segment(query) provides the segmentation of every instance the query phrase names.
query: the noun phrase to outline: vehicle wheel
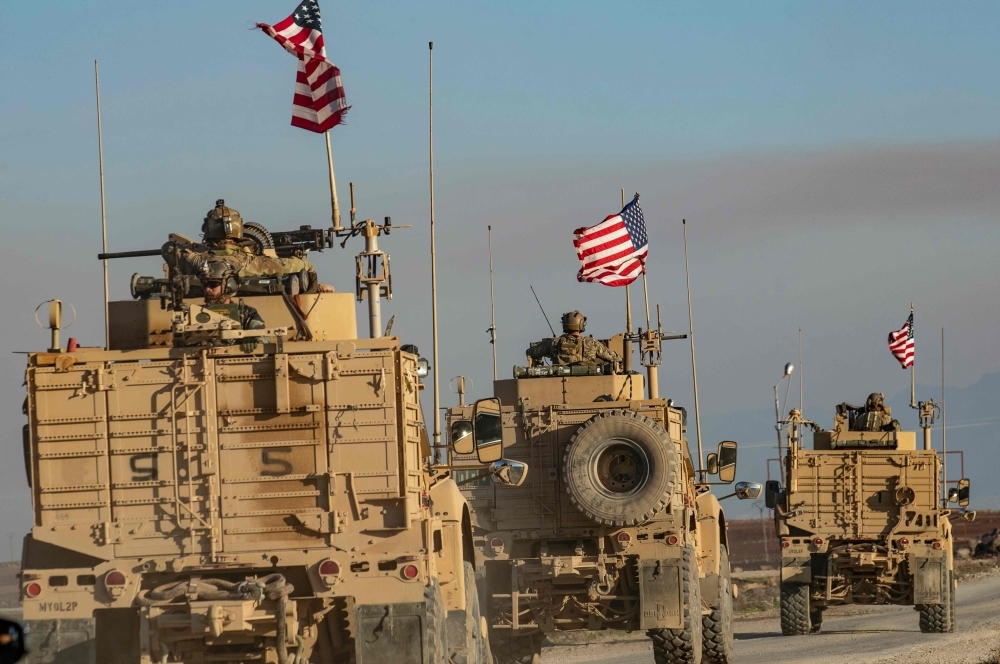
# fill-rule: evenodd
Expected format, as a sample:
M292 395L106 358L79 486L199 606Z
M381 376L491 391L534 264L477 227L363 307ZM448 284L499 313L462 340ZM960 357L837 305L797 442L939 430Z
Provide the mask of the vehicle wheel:
M945 574L946 583L941 603L937 604L920 605L918 608L919 612L919 626L922 633L945 633L951 631L951 621L952 593L951 571Z
M693 550L687 546L683 552L682 567L682 596L684 608L684 626L680 629L654 629L647 632L653 643L654 660L656 664L699 664L702 660L702 624L699 574L696 560Z
M811 627L810 621L811 615L809 604L810 586L783 582L780 586L780 618L782 635L805 635L810 633Z
M822 620L822 609L812 609L810 612L810 633L813 634L821 632Z
M437 579L432 579L431 584L424 587L424 597L426 621L426 632L424 636L424 664L446 664L446 644L445 612L440 587Z
M709 615L702 617L703 662L707 664L731 664L733 657L733 604L730 566L727 549L723 547L720 553L720 564L719 597L714 599L710 604L716 604L718 608L714 608Z
M581 426L571 438L563 456L563 479L571 499L575 506L589 518L601 524L616 526L644 524L668 504L675 480L678 464L676 449L668 433L653 420L632 411L614 410L599 414Z
M541 644L544 637L540 634L509 638L498 637L494 632L490 640L490 646L494 658L497 664L540 664Z
M475 574L471 563L464 561L463 566L465 586L465 609L449 612L447 630L449 657L454 664L493 664L486 659L484 649L484 636L481 631L480 608Z

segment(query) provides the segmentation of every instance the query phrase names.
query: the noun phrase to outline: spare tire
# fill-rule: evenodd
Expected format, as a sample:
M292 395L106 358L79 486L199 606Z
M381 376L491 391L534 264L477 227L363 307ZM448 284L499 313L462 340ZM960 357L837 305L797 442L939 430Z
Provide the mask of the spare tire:
M669 435L661 426L651 419L632 411L612 410L595 416L576 431L566 448L563 459L563 481L574 505L589 518L601 524L614 526L639 525L648 521L669 503L679 465L677 450Z

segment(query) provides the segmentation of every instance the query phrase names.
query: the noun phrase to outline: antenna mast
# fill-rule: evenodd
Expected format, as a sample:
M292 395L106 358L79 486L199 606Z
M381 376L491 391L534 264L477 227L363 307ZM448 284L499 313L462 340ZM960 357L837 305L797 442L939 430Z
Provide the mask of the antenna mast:
M433 445L437 448L441 443L440 420L440 409L438 335L437 303L436 292L436 257L435 234L434 197L433 126L433 42L429 42L429 178L430 200L430 237L431 271L432 321L433 355Z
M340 213L337 194L332 155L330 136L329 129L325 132L325 138L328 161L332 211L332 228L335 233L340 230L342 230Z
M491 226L488 225L489 259L490 292L491 296L491 325L488 331L490 332L493 357L493 380L497 381L497 360L495 312L495 306L493 280L492 240Z
M695 346L693 330L693 323L688 254L686 232L686 220L682 220L684 244L685 262L685 267L687 286L687 296L689 316L689 334L691 353L694 399L696 432L698 455L699 473L703 473L703 455L700 425L700 416L698 390L695 356Z
M802 367L803 363L802 336L802 329L799 325L798 331L799 353L799 410L801 414L803 411L803 386Z
M529 286L544 317L553 337L557 336L543 308L538 297L533 288L533 286Z
M106 210L103 165L102 133L100 103L98 62L95 58L95 84L97 111L97 121L99 156L100 189L101 205L102 239L103 253L107 254ZM102 260L103 266L104 296L105 340L105 348L110 349L109 297L108 272L108 262L106 258Z
M943 507L948 508L948 502L947 452L946 431L946 409L945 386L945 361L944 326L941 330L941 403L942 425L942 460L943 490L942 494L943 502Z

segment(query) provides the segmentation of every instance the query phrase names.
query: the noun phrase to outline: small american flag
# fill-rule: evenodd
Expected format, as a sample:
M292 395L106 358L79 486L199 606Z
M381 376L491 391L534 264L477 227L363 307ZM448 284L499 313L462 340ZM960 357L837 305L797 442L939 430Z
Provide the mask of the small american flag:
M341 123L349 107L346 103L339 69L327 59L318 4L315 0L303 0L292 14L272 27L259 22L257 26L299 59L295 93L293 99L291 125L315 132L321 133Z
M901 364L904 369L909 367L914 364L915 352L915 345L913 325L913 312L911 311L910 315L903 327L898 330L890 332L888 338L889 348L893 355Z
M581 282L595 282L610 286L625 286L630 284L645 270L644 265L648 250L648 240L645 224L637 196L617 214L609 216L599 224L588 228L580 228L574 231L574 243L581 266L576 279Z

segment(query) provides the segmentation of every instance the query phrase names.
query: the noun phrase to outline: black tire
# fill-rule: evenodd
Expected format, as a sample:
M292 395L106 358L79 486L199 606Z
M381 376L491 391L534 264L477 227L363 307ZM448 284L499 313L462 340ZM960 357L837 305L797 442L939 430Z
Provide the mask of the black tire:
M654 660L655 664L701 664L703 649L701 603L699 575L695 554L690 547L686 547L683 552L682 567L682 586L684 627L680 629L657 629L646 631L653 643Z
M816 609L810 610L810 634L815 634L821 632L822 620L822 609Z
M498 637L494 631L490 639L490 647L492 651L493 657L497 664L539 664L543 635L537 634L527 636L510 638Z
M580 427L571 438L563 456L563 479L573 504L589 518L600 524L615 526L639 525L648 521L668 504L678 468L677 451L668 433L653 420L631 411L611 410L597 415Z
M471 563L463 562L463 568L465 587L465 609L449 612L447 630L449 657L454 664L493 664L487 658L484 645L486 640L481 631L480 608L475 573Z
M927 633L946 633L951 631L952 623L952 581L951 570L943 573L945 583L941 603L937 604L918 605L920 632Z
M709 604L718 607L712 609L710 614L702 617L702 623L703 663L708 664L731 664L733 657L733 600L732 596L730 564L727 549L723 547L720 553L720 576L718 590L718 597L712 598Z
M780 583L780 618L782 634L787 636L794 635L805 635L811 632L810 587L806 585L786 583Z
M441 591L437 579L432 579L431 584L424 587L424 596L426 627L424 638L424 655L423 660L424 664L447 664L445 613Z

